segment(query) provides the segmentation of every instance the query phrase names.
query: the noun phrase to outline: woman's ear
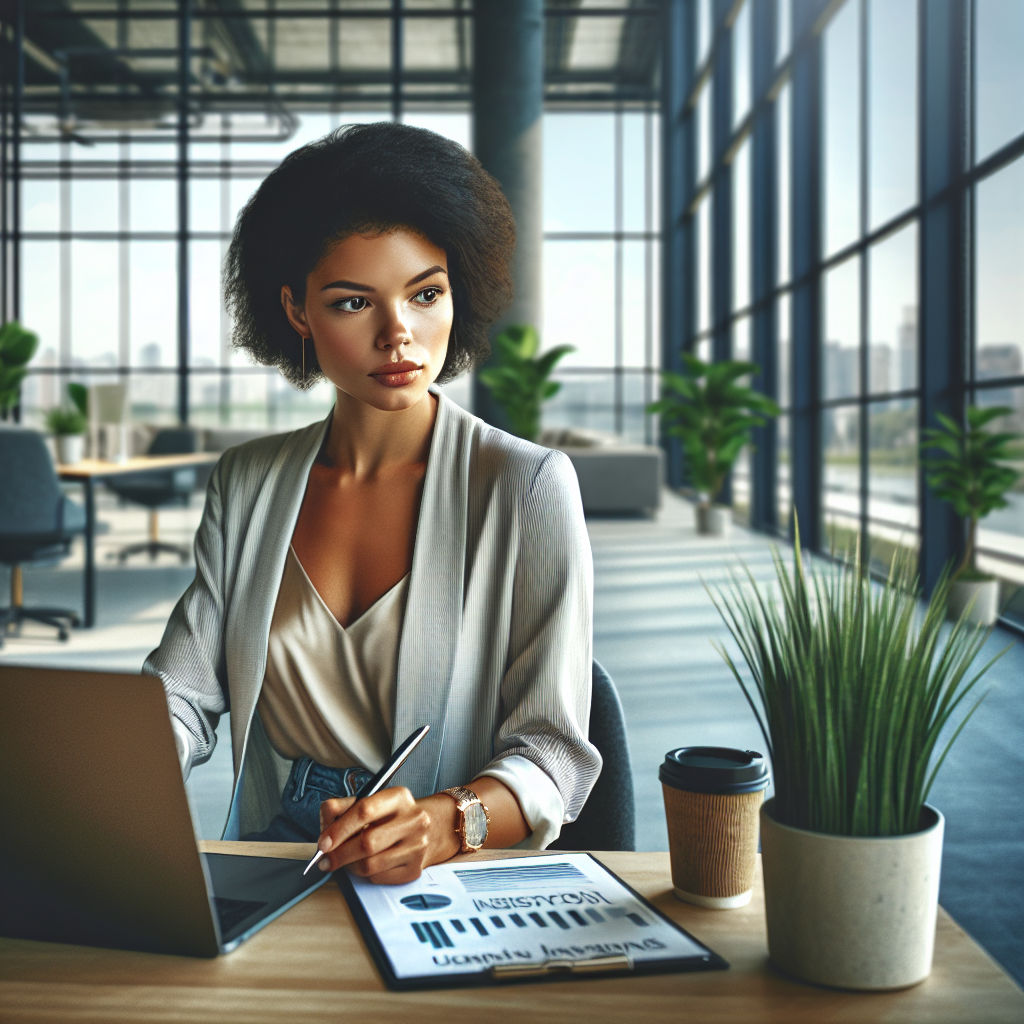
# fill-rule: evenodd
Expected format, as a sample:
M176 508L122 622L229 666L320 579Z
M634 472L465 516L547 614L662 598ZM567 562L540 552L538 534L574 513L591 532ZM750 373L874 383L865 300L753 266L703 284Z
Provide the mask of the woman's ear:
M298 304L294 300L290 286L284 285L281 290L281 302L289 322L299 335L304 338L311 338L311 332L306 321L304 307Z

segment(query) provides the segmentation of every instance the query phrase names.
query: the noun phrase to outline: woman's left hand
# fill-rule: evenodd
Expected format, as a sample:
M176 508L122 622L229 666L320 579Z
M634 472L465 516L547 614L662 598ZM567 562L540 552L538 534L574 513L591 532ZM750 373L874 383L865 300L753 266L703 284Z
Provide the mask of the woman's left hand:
M393 787L358 801L354 798L334 798L321 803L321 834L317 847L326 854L319 862L320 869L325 871L350 866L353 873L380 884L400 884L418 879L424 867L447 860L459 851L460 843L455 830L455 803L450 797L440 793L417 801L406 787Z

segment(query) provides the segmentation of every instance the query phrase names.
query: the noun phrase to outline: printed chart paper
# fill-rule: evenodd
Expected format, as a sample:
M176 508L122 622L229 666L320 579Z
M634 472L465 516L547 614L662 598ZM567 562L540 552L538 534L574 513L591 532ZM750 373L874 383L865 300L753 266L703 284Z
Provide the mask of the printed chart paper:
M348 876L397 979L429 978L480 973L498 965L531 963L539 965L552 960L581 960L626 954L638 965L651 961L708 960L719 958L657 913L589 854L568 854L552 857L511 859L436 865L426 869L416 882L395 886L377 886L355 876Z

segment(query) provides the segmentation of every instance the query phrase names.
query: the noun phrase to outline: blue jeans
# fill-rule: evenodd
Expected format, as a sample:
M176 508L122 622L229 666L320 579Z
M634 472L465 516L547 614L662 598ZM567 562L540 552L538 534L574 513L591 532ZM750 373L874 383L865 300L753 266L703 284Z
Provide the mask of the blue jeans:
M340 769L323 766L307 756L294 761L282 795L281 809L265 830L243 836L243 841L264 842L316 842L320 835L319 809L322 802L330 798L354 796L373 775L364 768L350 768Z

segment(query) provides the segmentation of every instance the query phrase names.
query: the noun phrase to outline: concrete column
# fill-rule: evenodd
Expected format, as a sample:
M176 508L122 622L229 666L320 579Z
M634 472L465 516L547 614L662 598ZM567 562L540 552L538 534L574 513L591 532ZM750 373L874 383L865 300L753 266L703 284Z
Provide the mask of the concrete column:
M542 132L544 49L543 0L475 0L474 13L473 101L474 105L473 134L474 153L488 171L498 180L510 202L517 226L517 247L514 266L515 300L495 333L508 323L528 323L541 327L543 231L542 208ZM506 426L503 410L492 400L489 390L474 379L474 412L486 421L499 426Z

